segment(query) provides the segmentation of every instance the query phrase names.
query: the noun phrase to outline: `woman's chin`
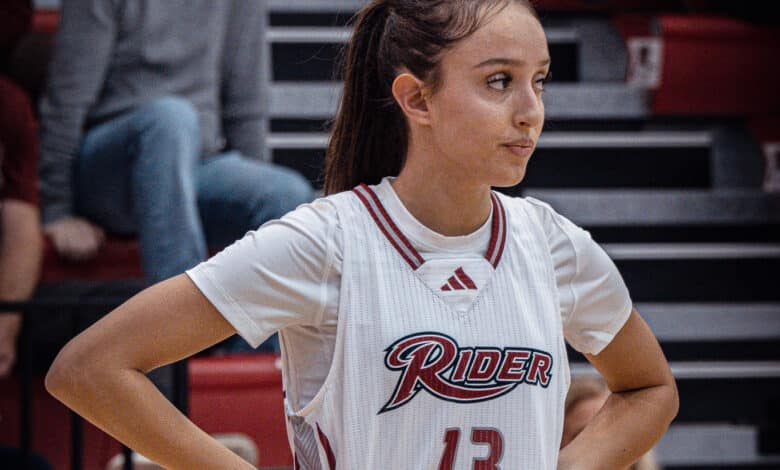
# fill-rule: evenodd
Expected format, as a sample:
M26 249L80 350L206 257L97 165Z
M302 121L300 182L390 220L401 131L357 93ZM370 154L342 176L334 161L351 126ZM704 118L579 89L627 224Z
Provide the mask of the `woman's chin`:
M515 186L521 183L524 179L526 173L524 165L522 168L512 168L511 170L504 173L497 178L492 185L494 187L503 187L501 188L511 187Z

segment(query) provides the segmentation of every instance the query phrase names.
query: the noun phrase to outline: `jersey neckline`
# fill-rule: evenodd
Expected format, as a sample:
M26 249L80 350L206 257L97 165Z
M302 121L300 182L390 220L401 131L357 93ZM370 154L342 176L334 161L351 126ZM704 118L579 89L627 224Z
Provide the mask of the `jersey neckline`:
M364 183L362 183L352 190L363 204L380 230L391 244L414 271L426 262L423 257L399 228L389 214L374 190ZM485 259L496 269L502 257L506 241L507 232L506 221L506 215L503 205L495 192L491 191L492 214L491 227L491 234L487 249L484 255Z
M473 231L463 235L445 235L435 231L423 224L412 214L401 200L392 184L395 177L385 177L379 184L370 186L383 204L387 212L399 228L416 249L425 257L439 257L443 255L455 255L460 256L471 254L481 257L485 253L490 241L492 216L493 212L492 203L488 215L483 224Z

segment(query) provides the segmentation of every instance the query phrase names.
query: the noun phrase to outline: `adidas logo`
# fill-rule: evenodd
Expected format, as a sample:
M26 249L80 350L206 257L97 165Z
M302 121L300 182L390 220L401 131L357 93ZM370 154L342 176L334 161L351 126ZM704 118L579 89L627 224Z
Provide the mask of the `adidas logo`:
M462 267L460 267L455 270L454 275L451 276L445 284L441 286L441 291L464 290L468 289L471 290L477 290L476 286L472 279L466 274Z

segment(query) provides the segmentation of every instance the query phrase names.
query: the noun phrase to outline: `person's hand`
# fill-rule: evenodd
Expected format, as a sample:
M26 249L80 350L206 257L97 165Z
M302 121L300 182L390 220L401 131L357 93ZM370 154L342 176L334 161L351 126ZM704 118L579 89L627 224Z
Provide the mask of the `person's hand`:
M79 261L89 259L95 256L105 237L104 231L99 227L82 218L76 217L64 217L44 226L44 231L51 239L58 254L66 258Z
M18 314L2 314L0 317L0 379L7 377L10 373L16 360L16 339L20 330L21 324L21 316Z

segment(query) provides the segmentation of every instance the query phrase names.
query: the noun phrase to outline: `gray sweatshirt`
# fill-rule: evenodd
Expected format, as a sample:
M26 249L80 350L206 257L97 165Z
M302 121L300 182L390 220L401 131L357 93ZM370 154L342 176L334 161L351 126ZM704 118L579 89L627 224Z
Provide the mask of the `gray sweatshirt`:
M93 126L132 110L150 99L166 95L175 95L189 100L198 109L204 158L213 155L225 147L237 150L250 157L264 158L263 95L259 78L262 71L262 38L264 25L263 0L63 0L55 49L49 66L48 83L40 104L42 214L45 224L73 213L73 165L85 132Z

